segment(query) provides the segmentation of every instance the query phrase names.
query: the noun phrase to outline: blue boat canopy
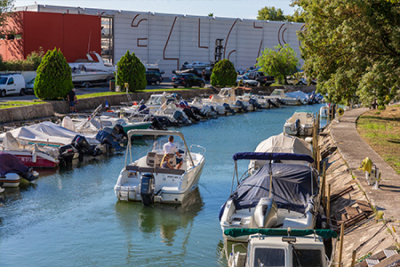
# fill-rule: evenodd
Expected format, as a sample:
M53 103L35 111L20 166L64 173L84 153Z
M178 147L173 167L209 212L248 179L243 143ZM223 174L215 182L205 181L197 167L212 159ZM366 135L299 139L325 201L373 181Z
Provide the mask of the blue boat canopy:
M240 152L233 155L233 160L235 161L243 159L250 160L276 160L274 161L283 160L305 161L311 163L315 162L314 161L314 160L311 156L307 155L300 154L286 153L273 153L251 152Z
M260 229L238 228L225 229L224 234L234 237L244 236L256 234L258 233L263 235L270 236L288 236L288 229L275 229L277 228L272 229L266 228ZM290 229L290 236L297 236L297 237L315 234L324 238L337 238L338 234L334 231L329 229L308 229L304 230L294 229Z

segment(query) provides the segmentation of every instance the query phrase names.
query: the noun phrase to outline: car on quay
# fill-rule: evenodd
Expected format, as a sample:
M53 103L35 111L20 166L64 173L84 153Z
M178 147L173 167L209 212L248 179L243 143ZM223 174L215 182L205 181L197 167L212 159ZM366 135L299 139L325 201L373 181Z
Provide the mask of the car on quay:
M179 87L177 86L182 86L188 88L192 87L193 86L205 87L205 80L192 73L180 73L182 74L177 74L172 77L172 86L175 88Z
M162 76L160 72L151 70L152 71L146 71L145 73L148 86L149 85L156 84L154 85L159 85L163 80Z
M252 86L258 86L258 84L259 82L255 80L250 79L246 76L244 75L242 76L238 76L236 81L236 85L241 86L249 87Z
M245 74L249 79L255 80L260 83L261 86L268 86L274 83L275 81L274 77L265 74L261 71L251 71Z

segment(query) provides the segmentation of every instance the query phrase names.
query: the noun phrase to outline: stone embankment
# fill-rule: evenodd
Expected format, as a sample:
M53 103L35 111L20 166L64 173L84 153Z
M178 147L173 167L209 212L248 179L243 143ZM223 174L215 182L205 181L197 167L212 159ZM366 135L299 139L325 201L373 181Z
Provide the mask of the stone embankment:
M356 119L367 109L354 109L346 112L339 122L335 120L320 133L319 142L322 161L326 166L326 180L325 195L328 195L328 185L330 185L330 219L333 228L339 232L341 222L345 225L344 230L342 262L344 266L352 266L352 257L355 252L356 266L367 266L366 262L359 260L364 258L381 260L385 258L383 250L396 245L400 242L398 232L400 228L399 220L400 214L400 204L398 200L398 187L391 187L394 181L399 182L400 178L392 173L393 169L386 169L384 161L379 161L375 152L361 139L355 127ZM373 158L382 171L381 189L374 189L370 186L366 185L365 176L358 168L365 157ZM335 262L339 262L339 243L338 241L335 254ZM396 198L390 195L397 191Z

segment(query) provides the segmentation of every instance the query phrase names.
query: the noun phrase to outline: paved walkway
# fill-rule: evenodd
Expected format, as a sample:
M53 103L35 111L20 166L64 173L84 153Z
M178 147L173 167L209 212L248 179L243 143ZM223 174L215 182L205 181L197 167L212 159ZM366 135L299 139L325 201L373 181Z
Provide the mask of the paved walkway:
M340 122L333 121L331 131L331 135L338 148L341 155L347 163L351 172L355 175L362 189L366 194L372 205L376 206L377 209L384 211L384 218L389 221L400 222L400 176L360 137L356 128L356 124L357 118L368 110L367 108L360 108L348 111L340 118ZM366 181L364 173L358 169L362 160L368 156L379 169L382 174L382 178L379 190L374 190L373 186L369 186Z

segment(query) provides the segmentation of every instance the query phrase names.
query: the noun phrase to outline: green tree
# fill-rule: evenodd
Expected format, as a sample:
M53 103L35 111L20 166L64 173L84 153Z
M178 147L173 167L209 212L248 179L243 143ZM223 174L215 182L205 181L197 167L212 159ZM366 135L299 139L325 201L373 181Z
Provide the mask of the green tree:
M211 85L220 87L231 86L235 85L237 77L237 73L234 66L232 62L227 59L223 59L215 64L211 76Z
M213 17L214 17L214 13L210 13L206 16Z
M328 94L328 101L347 104L358 97L363 103L369 105L375 97L378 101L378 105L382 108L395 96L400 85L400 1L376 0L334 0L330 1L316 0L297 0L296 3L303 8L305 15L306 29L298 34L302 43L301 50L305 60L304 69L308 77L314 77L318 78L317 90L323 94Z
M265 7L261 9L258 12L257 20L261 20L280 21L286 21L286 17L283 14L282 8L281 10L280 8L276 9L275 7Z
M71 72L71 69L61 51L54 48L53 52L50 50L46 53L37 69L37 75L35 79L34 88L34 92L37 97L44 100L50 100L55 99L64 98L73 87Z
M146 71L145 67L135 55L135 53L130 54L129 49L125 55L121 58L117 64L117 85L121 86L121 88L125 88L125 84L128 84L129 91L133 92L139 90L144 90L147 84L145 73Z
M11 12L11 11L13 7L14 0L1 0L0 3L0 26L4 26L6 21L8 18L8 17L13 15L14 13Z
M284 46L278 45L274 47L274 49L265 48L261 56L257 60L257 66L261 67L261 70L269 75L273 76L277 79L281 81L288 85L287 76L292 74L297 71L298 61L297 55L295 51L291 48L289 44L285 44Z

